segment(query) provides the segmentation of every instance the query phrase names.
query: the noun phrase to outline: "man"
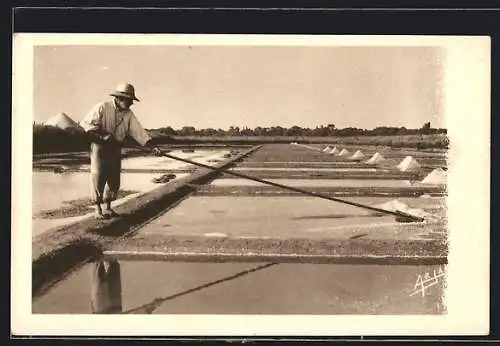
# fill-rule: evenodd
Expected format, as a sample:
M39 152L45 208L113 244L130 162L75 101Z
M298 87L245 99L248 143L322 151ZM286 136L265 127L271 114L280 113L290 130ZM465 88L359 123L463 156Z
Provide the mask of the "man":
M131 137L141 145L150 147L157 156L162 155L161 150L152 144L152 139L144 129L130 108L134 101L139 101L135 94L135 88L129 83L118 84L114 92L110 94L114 99L96 104L86 116L81 124L91 138L90 156L92 185L92 199L96 207L95 216L99 219L118 216L116 212L111 208L111 202L116 199L120 186L121 160L121 153L122 143L127 136ZM105 213L101 207L101 203L105 203Z

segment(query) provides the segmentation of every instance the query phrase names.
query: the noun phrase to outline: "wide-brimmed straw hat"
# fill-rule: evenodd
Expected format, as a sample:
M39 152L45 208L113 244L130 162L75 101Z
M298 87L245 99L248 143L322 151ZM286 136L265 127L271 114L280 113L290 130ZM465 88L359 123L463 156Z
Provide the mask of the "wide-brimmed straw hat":
M111 96L120 97L124 97L138 101L141 101L136 97L135 92L135 90L134 86L128 83L121 83L123 84L119 84L116 88L115 91L110 94Z

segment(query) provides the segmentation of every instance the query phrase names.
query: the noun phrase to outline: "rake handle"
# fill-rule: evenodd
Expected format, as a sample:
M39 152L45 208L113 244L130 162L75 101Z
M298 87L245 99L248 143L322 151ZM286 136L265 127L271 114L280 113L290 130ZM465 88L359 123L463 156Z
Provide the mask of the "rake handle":
M390 211L345 200L332 197L322 194L309 191L294 187L288 186L254 177L243 174L214 167L182 158L162 152L162 156L179 161L215 171L258 182L268 185L300 193L309 196L321 198L327 200L346 204L361 208L370 210L382 213L394 215L394 216L407 218L419 222L425 221L423 218L397 211Z

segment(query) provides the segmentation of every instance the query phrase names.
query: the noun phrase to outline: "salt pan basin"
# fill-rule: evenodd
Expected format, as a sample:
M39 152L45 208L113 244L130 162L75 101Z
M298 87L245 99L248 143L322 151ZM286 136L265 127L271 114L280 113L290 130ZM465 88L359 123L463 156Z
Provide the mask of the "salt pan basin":
M390 265L278 264L267 266L263 263L177 263L142 261L120 261L121 270L122 306L124 313L147 314L326 314L330 315L339 314L380 315L441 314L445 312L444 299L445 267L433 265ZM32 310L33 314L91 314L91 298L90 265L86 265L55 286L43 296L33 301ZM420 283L426 275L437 278L425 285L423 291Z
M142 156L138 157L122 158L122 169L143 170L173 170L197 168L197 166L165 157L147 156ZM168 154L170 154L177 157L208 165L213 165L212 161L217 160L222 161L227 159L223 156L231 152L228 150L198 150L192 153L185 153L179 150L174 150ZM89 170L90 167L88 164L82 165L79 168L83 170Z
M288 168L270 167L236 167L229 170L232 171L275 171L284 172L293 171L312 172L310 171L319 172L386 172L390 171L385 169L367 168L302 168L292 167Z
M137 157L127 158L122 161L122 169L178 169L196 167L195 165L190 164L164 157L159 157L150 156L146 157ZM198 150L192 153L185 153L181 151L173 151L168 154L203 164L211 165L210 160L224 160L223 155L231 152L228 150Z
M32 176L33 185L32 212L33 217L43 211L55 209L63 207L68 201L89 197L91 192L91 182L89 173L70 173L56 174L48 172L34 172ZM127 190L140 191L137 193L131 194L115 201L114 206L120 205L128 200L158 188L164 184L151 182L152 178L160 176L162 174L142 173L121 173L121 190ZM53 219L34 218L32 221L33 236L43 233L52 228L81 221L92 216L93 212L92 206L89 206L89 213L84 215ZM184 173L182 174L176 174L176 179L180 179L190 174Z
M337 161L331 162L323 161L319 162L311 161L252 161L249 160L242 162L240 166L252 167L257 166L257 167L261 166L292 165L306 165L328 166L332 166L343 165L341 166L357 165L358 163L351 161ZM251 156L248 158L251 159Z
M404 224L398 223L392 215L379 215L375 212L346 204L310 197L261 197L191 196L174 208L146 225L140 231L141 235L151 234L216 237L280 238L299 237L329 238L333 236L346 239L361 232L368 237L406 237L406 239L421 239L415 232L395 235L385 232L386 228L408 224L409 231L412 223ZM398 200L412 208L418 208L437 216L445 216L445 198L398 198ZM343 199L363 204L373 206L385 203L394 199L389 197L358 197Z
M49 172L34 172L32 176L33 188L33 195L32 212L36 214L42 211L58 208L63 206L65 201L69 201L81 198L89 197L91 192L91 178L89 173L71 172L70 173L56 174ZM154 178L162 175L158 173L121 173L121 190L131 190L145 192L157 188L162 185L150 181ZM176 175L176 179L189 175L185 173Z
M372 179L374 180L338 179L267 179L269 181L283 185L295 187L321 186L326 187L411 187L412 183L408 180ZM266 184L251 180L242 178L229 178L225 179L216 179L209 185L218 186L265 186Z

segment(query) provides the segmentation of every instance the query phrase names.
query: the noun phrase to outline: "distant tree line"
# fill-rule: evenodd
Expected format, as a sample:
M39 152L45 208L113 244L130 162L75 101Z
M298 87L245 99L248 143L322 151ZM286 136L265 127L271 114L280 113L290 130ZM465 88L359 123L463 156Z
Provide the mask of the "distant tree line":
M326 125L321 125L314 128L304 128L299 126L285 127L278 126L266 127L257 127L253 129L246 127L230 126L229 129L216 129L212 128L198 129L192 126L185 126L180 129L174 129L170 126L149 130L155 137L172 136L180 136L225 137L230 136L281 137L341 137L364 136L396 136L424 134L424 135L433 134L446 134L446 129L436 128L431 128L429 121L420 128L414 129L409 129L405 127L391 127L383 126L370 130L353 127L337 128L332 124Z

